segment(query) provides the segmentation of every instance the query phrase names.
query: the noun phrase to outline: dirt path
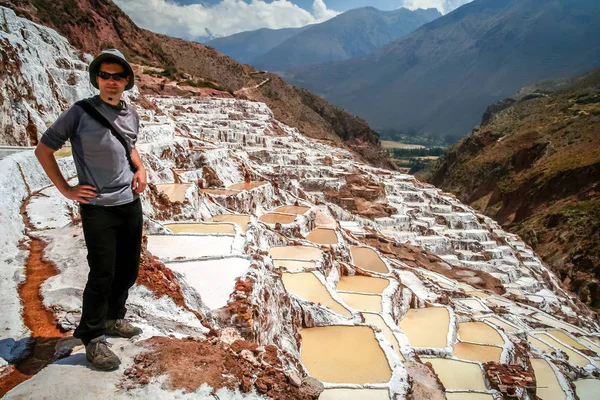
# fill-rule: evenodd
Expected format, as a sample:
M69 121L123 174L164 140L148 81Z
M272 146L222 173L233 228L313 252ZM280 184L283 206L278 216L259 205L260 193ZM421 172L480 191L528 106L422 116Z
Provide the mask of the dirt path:
M237 95L252 89L257 89L269 82L271 79L272 78L268 78L266 79L260 83L254 86L241 88L234 92L234 95Z

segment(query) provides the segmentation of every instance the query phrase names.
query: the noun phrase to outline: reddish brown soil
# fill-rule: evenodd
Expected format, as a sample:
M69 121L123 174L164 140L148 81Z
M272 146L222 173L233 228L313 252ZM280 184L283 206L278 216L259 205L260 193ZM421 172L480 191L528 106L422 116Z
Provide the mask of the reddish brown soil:
M204 179L205 179L207 184L207 188L214 187L223 187L224 185L222 181L218 176L215 170L207 166L203 166L202 168L203 174Z
M458 266L451 266L434 254L421 248L407 244L401 244L375 234L369 234L362 241L366 244L375 247L383 254L390 258L398 260L412 267L420 267L443 275L451 279L463 282L479 289L486 289L494 292L498 294L504 294L505 290L503 285L500 280L483 271L470 269Z
M287 400L308 400L313 398L301 387L291 385L283 371L282 365L278 357L278 349L274 346L259 347L255 344L241 340L236 341L230 346L214 337L208 340L191 338L181 339L166 337L153 337L140 343L149 350L136 356L133 366L124 372L129 381L139 385L147 384L152 378L166 374L170 378L165 384L165 389L170 390L182 389L189 392L195 392L204 382L214 389L226 387L233 390L238 389L245 393L253 389L274 399Z
M388 217L398 211L385 203L385 187L383 183L376 183L361 175L354 174L346 176L346 183L340 190L329 189L325 189L324 193L327 200L336 204L349 211L370 219L382 217Z

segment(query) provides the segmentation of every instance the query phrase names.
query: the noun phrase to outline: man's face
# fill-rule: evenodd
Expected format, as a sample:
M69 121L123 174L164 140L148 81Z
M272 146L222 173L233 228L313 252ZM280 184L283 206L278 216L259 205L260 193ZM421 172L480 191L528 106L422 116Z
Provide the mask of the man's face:
M129 80L128 76L125 78L117 81L112 77L108 77L108 79L104 79L97 75L96 77L101 96L108 98L120 98ZM105 62L100 65L99 72L103 72L111 74L119 74L126 75L125 69L119 63L111 63Z

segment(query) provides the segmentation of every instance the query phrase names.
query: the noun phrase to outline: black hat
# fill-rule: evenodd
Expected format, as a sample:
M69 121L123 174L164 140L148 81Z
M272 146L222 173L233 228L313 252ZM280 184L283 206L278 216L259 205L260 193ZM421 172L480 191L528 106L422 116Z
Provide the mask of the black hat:
M119 51L115 49L109 49L103 51L90 63L89 68L89 74L90 80L92 84L95 88L99 89L96 78L100 65L104 62L113 61L117 63L122 65L129 76L129 80L124 90L130 90L134 85L134 73L132 68L125 58L125 56Z

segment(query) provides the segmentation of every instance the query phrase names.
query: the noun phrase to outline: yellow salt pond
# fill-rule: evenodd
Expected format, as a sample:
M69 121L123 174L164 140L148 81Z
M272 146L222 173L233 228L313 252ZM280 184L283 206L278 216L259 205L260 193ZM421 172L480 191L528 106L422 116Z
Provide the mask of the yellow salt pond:
M367 247L353 246L350 249L354 264L358 267L367 270L382 273L388 273L389 271L387 267L383 261L379 256L373 249Z
M535 337L545 342L552 347L557 348L566 353L569 358L569 362L582 368L591 362L588 359L576 352L572 349L564 345L558 341L552 336L545 333L539 332L534 334Z
M230 190L224 189L199 189L199 193L204 193L212 195L221 196L234 196L239 194L241 192L237 191Z
M235 230L233 225L229 224L211 223L213 224L199 223L176 223L170 224L163 225L175 234L180 233L203 233L212 234L216 233L227 234L235 234Z
M576 392L580 400L594 400L598 399L600 392L600 380L594 379L582 379L574 382L576 388Z
M446 394L446 398L449 400L494 400L493 395L485 393L462 392L451 392Z
M519 331L519 329L506 321L498 317L493 316L491 317L486 317L482 319L484 320L503 330L508 333L515 333Z
M295 215L285 214L268 213L259 217L259 221L269 224L275 224L279 223L284 225L293 223L297 217Z
M531 335L527 335L527 339L529 343L537 348L542 351L548 353L550 353L555 350L550 346L537 338Z
M482 362L483 363L491 361L498 362L500 361L500 357L502 353L502 348L494 346L490 346L459 342L455 345L453 353L455 357L465 360Z
M309 207L301 206L282 206L277 208L273 211L277 212L284 213L301 215L305 213L310 209Z
M543 400L562 400L566 399L566 395L560 385L555 373L546 360L542 359L530 359L535 373L537 390L536 391L537 396Z
M183 202L185 199L185 194L189 187L191 187L191 184L155 184L157 190L167 195L167 196L171 202Z
M482 298L484 299L489 297L489 294L486 293L481 291L468 291L470 292L466 292L466 294L477 297Z
M363 310L377 312L382 312L382 303L381 305L382 298L378 295L347 293L338 293L338 296L347 304L354 309L359 310Z
M306 238L310 241L316 244L328 245L337 244L338 240L335 230L331 229L323 228L317 228L309 233Z
M283 283L287 291L313 303L325 306L337 313L346 316L351 316L351 312L344 307L332 298L326 287L321 283L313 273L308 272L304 273L284 273L282 276Z
M269 182L260 181L257 181L253 182L245 182L234 184L228 187L227 189L232 190L250 190L267 184Z
M450 359L436 358L422 358L422 361L431 363L434 370L444 385L446 389L456 390L460 389L471 390L487 390L483 377L483 373L481 367L477 364Z
M572 333L578 333L582 334L586 333L579 328L575 326L558 320L541 313L537 313L532 316L541 322L546 324L554 328L563 329Z
M458 324L458 335L461 341L474 342L474 343L503 345L504 341L499 333L492 327L482 322L466 322Z
M370 327L362 326L328 326L303 329L300 333L302 338L301 353L301 358L309 373L318 380L331 383L354 383L359 384L388 382L393 375L384 353L375 337L375 333Z
M422 347L445 348L447 345L447 336L449 328L450 317L448 311L445 307L428 307L428 308L409 309L405 316L400 322L399 326L409 339L410 344L414 347Z
M389 280L387 279L357 275L349 276L344 275L340 279L337 286L337 291L344 291L368 293L378 294L382 294L385 289L389 286Z
M599 356L600 354L600 345L592 340L586 337L581 337L580 340L593 351L595 351Z
M364 317L367 324L373 325L380 329L387 340L392 346L395 352L402 361L404 358L400 351L400 346L395 336L392 331L381 316L377 314L367 313L362 313L363 318Z
M210 222L231 222L236 224L241 227L242 231L245 232L247 231L247 226L250 221L250 216L242 214L224 214L220 215L217 215L210 218Z
M578 350L589 350L589 348L583 345L570 335L563 332L564 331L556 330L547 330L546 332L550 334L557 339L568 345L573 347Z
M353 389L337 388L335 389L327 389L321 393L318 399L321 400L390 400L388 390L384 389Z
M301 272L314 270L316 267L315 262L311 261L286 260L285 260L274 260L274 266L277 268L282 268L289 272Z
M315 260L320 260L323 255L322 251L318 248L309 246L283 246L279 247L273 247L268 251L272 258L277 259L287 259L308 260L306 261Z

